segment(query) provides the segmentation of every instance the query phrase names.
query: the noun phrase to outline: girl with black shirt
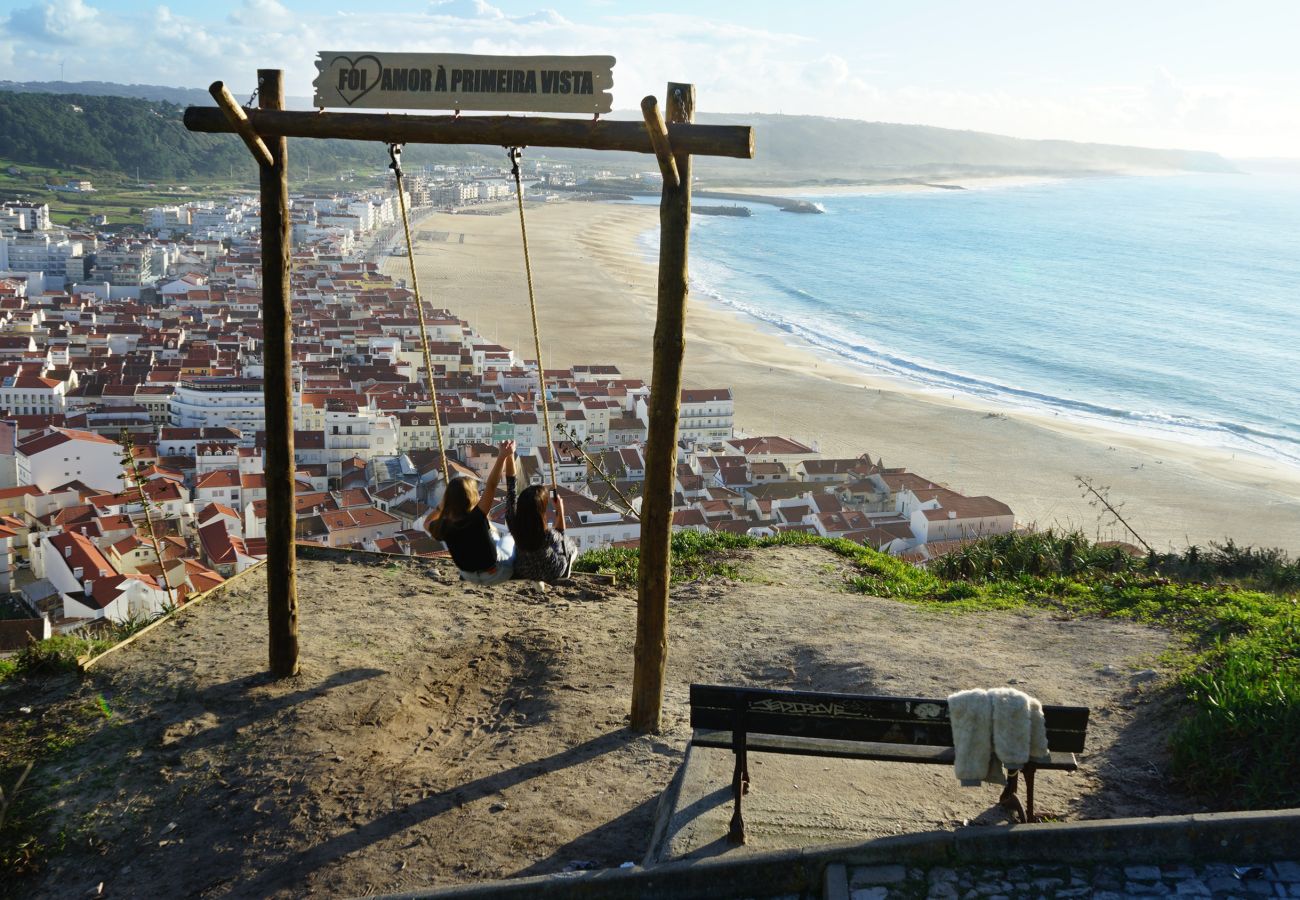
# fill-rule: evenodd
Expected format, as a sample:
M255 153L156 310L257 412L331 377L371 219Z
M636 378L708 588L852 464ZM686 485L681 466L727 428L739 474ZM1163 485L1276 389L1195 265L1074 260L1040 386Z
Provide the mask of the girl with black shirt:
M499 528L488 519L505 461L514 457L514 440L501 442L496 460L481 494L472 479L464 477L454 478L448 485L440 508L426 526L431 537L445 544L458 568L462 579L484 585L496 584L510 579L513 572L514 540L508 532Z

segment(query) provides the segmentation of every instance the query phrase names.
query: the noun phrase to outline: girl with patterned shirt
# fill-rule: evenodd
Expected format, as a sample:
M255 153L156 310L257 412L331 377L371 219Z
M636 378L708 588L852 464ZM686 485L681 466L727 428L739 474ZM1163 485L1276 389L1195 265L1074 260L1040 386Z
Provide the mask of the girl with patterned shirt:
M567 577L578 551L564 535L565 526L563 502L556 490L554 497L552 527L548 528L545 520L552 493L544 486L534 485L526 488L516 497L515 459L512 452L505 461L506 493L506 520L515 542L515 555L512 578L517 579L553 582Z

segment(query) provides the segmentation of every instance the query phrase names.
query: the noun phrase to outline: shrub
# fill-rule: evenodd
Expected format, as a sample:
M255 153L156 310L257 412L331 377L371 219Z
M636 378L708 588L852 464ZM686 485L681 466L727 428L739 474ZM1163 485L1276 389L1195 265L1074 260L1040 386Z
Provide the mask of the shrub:
M56 635L44 640L30 643L14 657L11 675L27 677L51 675L77 671L79 657L100 652L113 642L104 640L90 639L69 635Z
M1092 543L1080 532L1059 533L1049 529L1045 532L1015 533L987 537L971 543L930 563L929 569L940 577L948 579L981 580L1007 578L1023 575L1040 576L1130 572L1141 566L1141 560L1131 554L1124 546Z

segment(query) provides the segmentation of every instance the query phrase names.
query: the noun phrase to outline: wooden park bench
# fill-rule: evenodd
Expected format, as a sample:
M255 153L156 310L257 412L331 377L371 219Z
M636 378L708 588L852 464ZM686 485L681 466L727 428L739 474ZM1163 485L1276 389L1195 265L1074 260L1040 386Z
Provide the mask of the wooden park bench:
M733 782L734 812L730 823L729 842L739 844L746 842L740 802L750 783L747 756L750 751L870 760L953 765L955 756L947 700L826 693L692 684L690 690L692 745L699 747L731 749L735 755ZM1076 770L1076 753L1083 751L1089 711L1086 707L1044 706L1051 762L1030 762L1018 772L1011 772L999 802L1019 815L1020 821L1033 821L1033 780L1036 769ZM1025 774L1026 804L1022 807L1016 795L1019 772Z

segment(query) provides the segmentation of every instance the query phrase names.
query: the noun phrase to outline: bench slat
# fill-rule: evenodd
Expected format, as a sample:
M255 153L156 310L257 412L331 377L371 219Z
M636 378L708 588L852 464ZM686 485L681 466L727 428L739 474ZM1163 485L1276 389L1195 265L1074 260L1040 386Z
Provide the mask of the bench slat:
M751 705L745 716L745 730L751 734L762 734L905 744L951 746L953 740L950 725L946 722L934 722L875 720L821 716L805 713L768 712ZM737 727L736 711L714 711L713 715L692 716L691 723L693 728L728 730Z
M729 731L735 726L738 707L746 708L746 730L751 733L828 740L840 739L882 743L951 747L952 739L946 700L872 696L701 685L690 686L691 726L695 729ZM1050 750L1070 753L1083 751L1089 710L1085 707L1048 706L1044 708Z
M953 765L955 750L950 746L920 746L813 738L797 736L779 736L749 733L746 742L749 751L833 757L851 759ZM732 750L733 737L731 731L696 729L691 742L694 746ZM1079 768L1074 753L1052 752L1051 761L1034 764L1040 769L1073 771Z

